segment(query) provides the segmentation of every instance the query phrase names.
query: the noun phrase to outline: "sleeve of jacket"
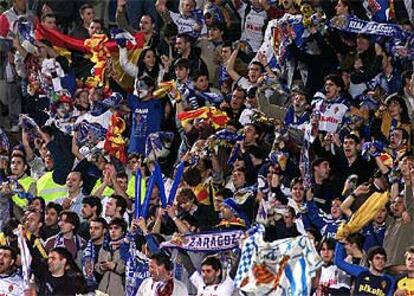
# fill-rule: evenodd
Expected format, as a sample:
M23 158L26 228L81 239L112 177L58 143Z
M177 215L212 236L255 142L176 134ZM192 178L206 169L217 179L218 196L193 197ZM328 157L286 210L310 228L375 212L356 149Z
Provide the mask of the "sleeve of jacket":
M318 33L313 34L321 53L321 57L328 59L336 59L336 54L332 47L328 45L328 44L325 40L325 38L319 33L321 32L316 32Z
M351 73L351 75L350 79L352 83L357 84L366 82L373 78L378 74L382 64L382 57L380 57L376 56L371 65L372 66L367 67L366 71L360 72L355 72Z
M205 62L200 58L199 60L200 62L199 68L200 71L208 76L209 72L208 74L208 68Z
M118 26L120 28L132 34L136 32L136 31L128 22L124 8L123 10L117 9L116 12L116 23Z
M343 244L339 243L337 243L335 251L334 262L337 267L349 274L355 277L358 277L360 273L361 273L366 270L366 269L358 265L356 265L349 263L344 260L345 258L346 253Z
M310 222L318 228L318 230L321 230L326 224L322 217L319 214L319 209L315 202L313 201L308 201L307 204L307 211L306 216L309 218Z
M292 42L288 47L289 52L293 54L292 55L300 61L306 64L309 64L314 57L314 56L303 51L299 49L295 43L296 42Z
M126 267L125 266L125 262L121 259L120 259L116 261L115 267L113 271L114 272L119 275L122 276L124 274L125 274Z
M62 134L64 133L59 131L55 133L55 138L51 142L47 144L47 147L51 153L54 161L53 179L57 184L64 185L66 181L67 176L72 169L74 159L74 155L73 155L70 147L72 141L71 136Z
M157 241L153 235L149 234L145 236L145 238L150 254L155 254L159 252L160 250L159 245Z
M130 76L135 78L138 74L138 67L129 61L128 56L127 49L125 48L120 48L119 51L119 58L120 64L123 70Z

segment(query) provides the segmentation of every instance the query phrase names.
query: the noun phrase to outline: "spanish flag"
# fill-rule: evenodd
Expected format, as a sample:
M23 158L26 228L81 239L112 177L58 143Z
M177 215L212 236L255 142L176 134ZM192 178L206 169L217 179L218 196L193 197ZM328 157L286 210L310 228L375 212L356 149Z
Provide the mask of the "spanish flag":
M79 39L62 33L56 30L47 29L39 23L36 28L36 33L35 37L37 40L46 39L50 41L58 53L66 57L71 56L69 51L74 50L86 54L90 59L94 57L94 54L89 47L85 45L85 40ZM111 39L105 41L104 46L104 50L110 54L114 69L117 75L117 79L116 79L120 86L127 90L133 89L133 83L135 77L131 77L124 72L121 67L119 61L119 56L118 47L115 40ZM134 34L136 44L127 43L128 57L132 63L136 63L138 61L139 55L145 44L145 39L144 32L138 32Z

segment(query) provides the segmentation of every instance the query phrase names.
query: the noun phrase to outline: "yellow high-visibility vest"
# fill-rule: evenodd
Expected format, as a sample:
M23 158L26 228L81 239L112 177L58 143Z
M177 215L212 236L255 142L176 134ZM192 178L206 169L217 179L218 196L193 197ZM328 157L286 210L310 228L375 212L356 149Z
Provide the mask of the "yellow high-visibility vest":
M30 188L33 183L35 184L36 182L37 181L33 178L29 176L27 176L17 180L18 182L23 188L25 192L28 192ZM27 199L23 198L21 198L16 194L14 194L12 198L13 203L22 208L26 207L28 203Z
M38 195L44 198L45 202L47 203L51 201L54 201L67 195L67 190L65 186L55 183L53 179L53 173L51 172L47 172L39 178L37 182L37 187Z

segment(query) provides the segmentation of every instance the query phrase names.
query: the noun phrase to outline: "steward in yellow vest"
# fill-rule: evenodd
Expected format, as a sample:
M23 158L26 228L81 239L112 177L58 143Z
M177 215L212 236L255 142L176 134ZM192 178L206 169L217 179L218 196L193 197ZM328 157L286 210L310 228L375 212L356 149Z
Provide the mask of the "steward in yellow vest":
M19 190L20 189L26 193L30 194L35 197L37 192L36 187L36 180L26 174L28 167L26 160L22 155L17 154L12 157L10 166L11 172L11 178L15 179L20 187L22 188L9 188L15 192L15 189ZM16 218L20 218L21 213L28 203L28 199L19 197L16 192L12 197L14 208L14 213ZM13 185L9 187L14 187Z
M67 190L65 186L57 184L54 180L53 177L53 172L51 172L53 171L47 172L40 177L37 181L37 187L38 195L44 198L46 204L51 201L54 201L67 195Z

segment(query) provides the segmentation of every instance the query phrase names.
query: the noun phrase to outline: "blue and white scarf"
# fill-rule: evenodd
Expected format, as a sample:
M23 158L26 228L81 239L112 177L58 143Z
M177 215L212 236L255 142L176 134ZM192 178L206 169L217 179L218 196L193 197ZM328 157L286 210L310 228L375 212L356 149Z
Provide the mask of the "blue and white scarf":
M96 252L96 246L92 240L88 240L86 247L83 252L82 263L82 271L85 278L86 279L88 288L97 288L98 284L95 278L94 273L95 262L97 259L98 255ZM110 236L106 235L104 237L104 241L102 246L105 250L109 249L109 237Z
M397 40L405 40L408 36L407 32L404 31L401 26L393 24L387 23L380 23L372 21L368 21L362 20L352 15L346 16L339 16L333 17L329 23L330 27L343 31L351 33L375 35L380 36L391 37Z
M125 292L125 296L135 296L141 284L144 280L150 276L148 264L149 264L149 259L142 253L136 249L135 240L136 236L133 232L128 232L126 236L129 242L129 258L126 263Z
M234 231L205 232L190 234L185 235L182 243L180 244L171 241L162 243L159 247L166 249L179 249L194 252L215 252L228 250L236 248L239 246L239 243L244 232L240 230L232 230Z

